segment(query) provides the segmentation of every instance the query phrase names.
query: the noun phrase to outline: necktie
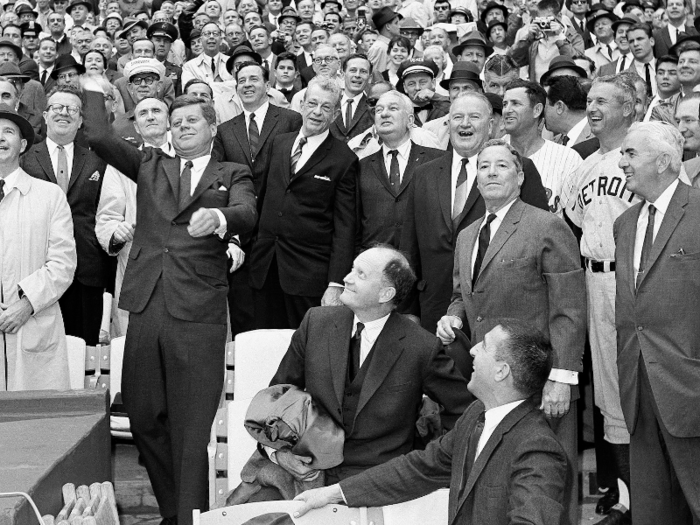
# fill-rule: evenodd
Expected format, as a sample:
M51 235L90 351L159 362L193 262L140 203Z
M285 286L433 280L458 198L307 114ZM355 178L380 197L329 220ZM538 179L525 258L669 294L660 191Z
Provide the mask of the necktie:
M561 144L565 146L567 145L570 140L570 137L567 135L563 135L561 140Z
M259 141L259 130L255 118L255 114L251 113L250 117L249 132L249 142L251 154L251 159L255 159L256 154Z
M625 55L622 55L620 58L620 69L619 67L618 73L625 70L626 63L626 59Z
M490 225L496 218L496 214L489 214L487 218L486 223L482 228L479 234L477 255L475 260L472 278L472 282L475 283L478 277L484 257L489 245L491 236Z
M453 221L457 219L462 212L467 199L467 177L466 166L469 160L464 157L461 162L461 167L457 179L456 184L455 197L452 212L452 217Z
M306 137L302 136L299 141L297 148L293 155L291 159L291 172L292 174L296 173L296 166L302 154L302 149L304 145L305 145L307 141Z
M352 117L353 113L352 109L353 101L352 99L348 99L346 104L345 121L345 125L346 129L349 129L352 121Z
M5 179L0 179L0 202L2 201L5 195L4 192Z
M361 340L361 334L364 328L364 323L358 322L355 335L351 338L350 349L350 359L351 357L349 373L351 382L355 379L360 369Z
M646 62L645 67L645 80L647 88L647 94L650 98L652 96L651 69L650 64Z
M613 60L613 56L612 58L613 52L612 48L609 44L607 45L606 45L608 52L608 54L611 62Z
M643 243L636 283L636 287L638 287L642 276L647 268L646 268L652 247L653 243L654 223L656 209L651 203L648 208L648 222Z
M64 146L60 145L58 147L58 160L57 164L58 172L56 176L59 187L67 194L69 184L69 180L66 154Z
M192 161L187 161L183 170L180 177L179 204L180 209L184 209L191 196L191 170L193 166Z
M211 61L211 68L213 76L216 77L216 63L214 58L212 58Z
M46 84L47 76L47 71L45 68L44 70L41 77L41 84L44 85Z
M397 190L400 185L400 170L397 157L399 151L395 150L391 150L389 153L392 157L390 164L389 181L392 189Z
M485 424L485 414L483 411L479 416L477 423L470 437L469 438L467 455L465 467L470 469L474 463L476 458L476 453L479 441L483 432ZM465 474L465 482L467 477Z

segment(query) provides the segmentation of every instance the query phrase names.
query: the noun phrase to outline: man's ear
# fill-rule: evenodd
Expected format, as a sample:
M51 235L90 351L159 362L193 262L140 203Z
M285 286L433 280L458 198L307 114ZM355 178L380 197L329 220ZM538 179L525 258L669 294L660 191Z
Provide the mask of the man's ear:
M381 289L379 297L379 302L383 304L392 301L396 295L396 289L393 287L385 287Z

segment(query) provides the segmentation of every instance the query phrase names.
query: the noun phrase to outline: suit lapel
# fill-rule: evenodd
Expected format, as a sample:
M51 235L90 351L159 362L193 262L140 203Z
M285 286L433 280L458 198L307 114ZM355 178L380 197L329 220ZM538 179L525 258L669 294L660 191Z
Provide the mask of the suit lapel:
M649 274L651 269L666 245L671 235L679 223L685 212L685 207L688 202L688 188L683 183L679 183L670 202L655 239L652 245L646 270L641 278L640 284Z
M85 163L85 157L87 152L82 148L74 144L73 166L72 167L71 175L68 187L68 192L69 192L77 180L79 178Z
M371 157L371 165L373 174L391 195L396 196L396 194L392 188L389 180L389 176L386 171L383 154L383 148L380 147L380 150Z
M506 214L492 241L491 241L485 254L477 280L483 274L485 269L494 257L500 250L508 239L513 233L517 229L517 225L521 218L525 205L518 197Z
M274 105L270 104L268 107L267 113L263 123L262 130L261 129L258 145L258 154L262 147L265 142L277 124L279 115L279 111Z
M198 199L206 189L213 185L216 180L220 177L220 173L222 170L222 166L216 161L211 158L205 169L191 197L186 201L185 205L178 210L180 213L190 205L190 204Z
M298 133L289 137L289 139L281 144L281 149L280 154L282 157L281 161L282 165L282 176L285 188L289 185L293 174L291 174L291 162L292 150L295 140L299 135Z
M444 220L450 232L453 229L451 215L451 167L453 158L453 154L445 156L443 161L438 168L438 172L435 179L438 187L438 197Z
M39 164L47 176L47 180L57 184L57 179L54 172L53 167L46 142L45 141L40 144L32 148L35 152L36 157Z
M465 234L465 241L466 253L462 256L466 258L466 267L468 271L467 279L464 279L468 287L468 292L471 292L473 280L472 273L472 259L474 248L478 240L479 229L478 227L473 229L467 234ZM480 220L475 223L480 225L483 221L483 216L481 221ZM485 266L482 262L482 271Z
M398 329L398 313L392 312L384 327L375 343L372 357L360 392L357 409L354 416L353 425L356 418L363 408L381 385L395 363L402 353L404 349L402 342L406 334Z
M329 133L327 137L318 147L304 165L300 168L298 172L292 176L292 179L296 178L300 176L309 171L324 158L326 157L328 149L330 150L332 142L332 135Z
M243 113L241 113L241 119L235 119L232 121L233 127L233 132L234 136L240 145L245 155L246 160L249 166L252 164L251 155L246 126L246 122L245 117Z
M397 195L399 195L407 188L411 181L415 170L422 164L424 153L417 151L416 145L412 142L409 152L407 165L403 175Z
M179 201L180 177L180 158L176 156L173 158L164 158L162 161L162 165L171 188L176 205L176 209Z
M349 127L346 131L348 134L355 127L368 109L366 103L365 104L366 95L363 94L358 102L357 108L354 113Z
M616 243L619 251L616 255L616 259L620 258L620 261L625 261L626 274L624 277L630 288L630 292L634 297L635 293L636 276L634 273L634 242L629 243ZM635 239L636 233L636 226L642 207L642 203L634 205L635 213L629 215L625 221L621 223L619 234L620 238L631 239Z
M458 227L469 213L472 208L477 201L480 196L480 192L477 186L477 181L476 177L475 177L463 209L459 216L457 221Z
M338 403L338 408L342 408L348 359L354 314L348 309L346 313L342 318L336 320L332 329L327 331L326 344L328 352L330 371L333 387Z

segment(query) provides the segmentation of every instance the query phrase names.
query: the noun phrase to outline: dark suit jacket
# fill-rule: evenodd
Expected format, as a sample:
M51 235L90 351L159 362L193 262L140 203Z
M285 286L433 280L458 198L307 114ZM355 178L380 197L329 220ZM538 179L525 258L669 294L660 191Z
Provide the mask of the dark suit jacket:
M420 127L425 123L436 119L448 114L450 107L450 102L448 97L436 94L433 97L430 108L424 122L418 117L419 109L421 108L416 108L415 124Z
M634 432L639 401L638 384L640 355L643 359L662 422L671 435L681 438L700 436L700 412L697 408L697 386L700 382L700 325L697 314L700 310L700 240L697 229L700 222L700 191L690 188L681 182L675 191L652 246L648 268L635 292L634 248L638 216L645 202L637 204L624 212L614 223L614 234L616 242L616 318L621 404L629 432Z
M583 41L584 48L587 49L595 45L591 36L591 34L586 27L585 23L581 23L577 18L572 16L570 18L572 25L576 31L581 37Z
M454 248L458 233L485 214L484 201L476 187L470 193L455 231L451 217L451 176L452 152L426 164L414 178L407 205L400 247L407 255L418 278L415 291L402 306L402 310L420 317L422 326L431 332L435 331L438 320L446 313L452 293L452 276L454 260ZM524 182L521 191L523 201L545 210L549 210L545 191L538 171L530 159L523 159Z
M454 288L451 303L446 314L459 317L470 329L472 345L480 342L502 317L517 318L537 328L549 339L554 350L554 368L581 372L586 330L586 297L584 273L580 263L580 254L575 237L564 221L553 214L536 208L516 198L492 239L485 254L476 282L472 285L472 253L478 239L481 220L477 220L459 234L455 249Z
M362 388L352 426L345 429L344 461L339 470L341 479L387 461L412 449L416 423L424 393L443 406L442 421L447 428L451 428L473 399L467 389L465 380L454 367L453 361L446 356L439 340L403 316L394 312L390 316L376 342ZM343 428L342 408L351 334L353 326L353 312L345 306L339 307L317 307L310 309L293 337L289 348L270 384L290 383L308 391L316 402Z
M24 54L20 58L18 65L22 74L29 75L31 80L39 81L39 71L37 63L30 57Z
M275 257L282 289L286 294L311 297L322 296L330 281L340 283L351 269L354 252L356 229L356 185L359 168L357 156L343 143L329 134L298 172L292 176L290 165L293 145L298 133L289 133L275 137L272 147L274 154L270 167L257 235L251 252L251 287L261 289L266 280L272 262Z
M659 58L665 55L669 54L669 50L672 46L669 30L673 27L669 24L666 28L660 29L653 32L653 37L655 41L654 46L654 57ZM698 34L692 22L692 17L689 15L691 22L685 24L685 35L689 36Z
M200 238L192 238L187 230L192 214L200 208L218 208L223 214L227 223L227 235L248 233L254 226L257 217L251 172L246 166L230 163L220 163L212 159L207 166L191 198L184 208L179 208L180 157L170 158L158 149L146 148L141 151L116 136L107 122L102 93L86 92L85 126L90 145L100 157L137 183L137 225L124 280L119 307L135 314L144 310L158 281L162 279L166 306L171 315L181 320L204 323L225 324L227 316L227 264L226 245L216 234Z
M175 97L182 95L182 87L181 80L182 68L166 60L162 63L166 69L166 76L170 78L172 82L175 94Z
M374 124L374 118L372 113L366 103L366 95L363 94L353 115L350 127L346 128L344 121L344 116L345 108L341 108L340 114L330 126L330 132L336 138L346 143L354 137L364 132Z
M74 144L74 154L67 196L72 214L78 261L75 276L77 281L86 286L104 288L110 285L110 280L115 278L113 261L100 245L95 234L96 215L101 193L106 163L92 152L87 149ZM20 165L27 173L36 178L57 183L46 141L35 145L24 155L20 157Z
M52 78L48 75L47 78L46 82L43 86L44 92L47 96L57 84L56 80Z
M245 118L243 113L220 125L217 131L212 152L213 157L220 161L235 162L246 165L251 169L256 193L258 210L261 210L265 192L265 185L272 158L275 156L272 150L273 140L277 135L300 131L302 124L302 118L297 112L269 104L266 116L261 128L258 149L254 162L251 157Z
M389 176L386 170L383 148L368 157L362 159L360 163L361 167L358 186L359 196L359 226L358 235L360 248L367 248L372 244L377 242L386 243L398 248L400 242L410 185L415 175L425 163L445 155L443 151L431 148L423 147L412 143L408 163L404 172L399 188L393 189L389 183Z
M528 398L509 413L496 428L472 466L466 466L469 440L484 409L482 401L474 402L459 420L453 430L441 438L430 443L424 451L415 451L341 482L341 488L349 506L381 506L410 500L442 488L449 487L448 523L452 525L474 524L485 525L507 525L515 523L526 523L542 525L559 525L567 522L567 511L561 502L571 481L567 476L567 459L560 444L534 402Z

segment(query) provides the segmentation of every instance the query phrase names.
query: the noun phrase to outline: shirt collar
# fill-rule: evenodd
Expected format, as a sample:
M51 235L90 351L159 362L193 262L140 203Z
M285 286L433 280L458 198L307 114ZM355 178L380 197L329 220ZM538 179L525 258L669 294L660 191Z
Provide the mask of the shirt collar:
M517 199L517 197L516 197L497 211L495 214L500 223L504 218L510 209ZM487 210L486 215L489 215L489 212Z
M211 153L191 160L193 167L192 169L197 171L205 169L211 158ZM180 158L180 171L182 171L187 160L183 158Z
M325 141L329 134L329 129L324 132L310 137L305 137L307 141L307 145L314 149L316 148ZM302 135L301 131L294 142L298 144L299 139Z
M6 196L12 188L18 187L21 169L18 167L17 169L5 177L5 184L3 190Z
M246 122L249 122L251 113L255 114L256 121L261 127L264 120L269 107L269 101L265 101L258 109L253 112L248 111L244 109L243 110L245 116Z
M375 320L363 323L364 326L363 335L367 340L372 342L376 340L384 327L391 313ZM355 315L353 319L352 337L356 334L357 323L362 321Z
M398 155L403 159L407 159L410 153L411 145L410 136L404 143L394 149L398 150ZM390 150L385 143L382 147L383 149L383 155L388 158Z
M50 155L53 155L56 151L58 147L58 144L48 137L47 136L46 141L48 150ZM69 143L63 146L67 153L68 152L73 152L74 142Z
M496 428L507 415L525 400L518 400L487 410L486 409L484 427L487 428Z
M671 183L653 203L646 201L645 208L647 204L653 204L656 209L662 214L665 215L668 208L671 200L674 194L679 183L679 179L676 179Z
M453 151L452 172L461 169L460 165L464 157L460 156L456 151ZM468 162L475 170L477 163L478 153L468 158Z

